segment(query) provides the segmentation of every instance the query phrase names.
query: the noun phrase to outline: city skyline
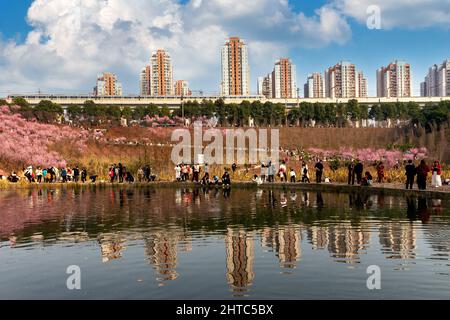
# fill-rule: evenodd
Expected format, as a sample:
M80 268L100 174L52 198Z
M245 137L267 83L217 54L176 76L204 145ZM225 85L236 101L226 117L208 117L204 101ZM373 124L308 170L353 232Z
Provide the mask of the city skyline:
M218 92L220 84L220 48L227 37L239 35L249 47L250 91L256 93L257 78L267 73L279 57L289 57L297 69L298 86L301 92L308 75L326 69L334 61L349 60L363 70L368 82L368 96L377 96L375 69L397 59L407 61L412 66L413 96L420 96L420 85L432 65L448 58L450 50L450 44L438 40L449 37L447 7L438 1L420 1L413 6L404 1L379 1L381 12L381 29L370 30L366 25L369 1L361 1L351 6L344 0L320 1L312 3L293 1L258 0L248 4L242 4L233 0L224 3L214 0L206 2L197 0L187 1L170 0L159 8L151 1L144 3L117 1L113 4L102 1L93 1L89 4L54 0L37 1L27 0L20 3L13 2L2 4L0 28L0 64L2 72L0 76L0 96L16 92L34 93L38 92L79 93L92 91L92 78L102 71L115 72L123 84L125 94L138 93L140 89L136 76L148 60L148 53L159 48L166 48L178 66L176 79L188 79L192 91ZM58 6L66 7L66 11L56 14L47 14L58 11Z
M350 61L343 60L326 69L324 73L314 72L308 75L304 82L302 94L301 87L297 82L297 68L288 57L276 59L273 70L265 76L257 76L256 92L250 92L249 87L249 81L248 50L244 41L238 37L230 37L222 48L221 60L222 68L220 91L217 96L247 96L254 95L263 96L269 99L316 98L359 98L376 97L383 98L434 97L441 97L450 96L450 65L448 60L430 67L428 72L419 84L420 94L414 95L412 88L413 82L411 75L411 65L405 61L399 60L394 60L387 65L376 70L376 94L372 96L368 95L368 83L364 71L359 69ZM140 90L140 96L162 97L167 96L192 96L188 80L174 80L174 70L170 54L163 49L158 49L152 53L150 61L141 71L139 76ZM103 72L103 75L112 75L119 86L119 90L114 94L109 93L101 94L97 91L99 80L102 74L98 74L97 85L94 89L94 95L103 96L122 95L122 86L115 73ZM230 45L234 41L244 48L232 49ZM241 61L243 55L244 68ZM163 83L162 89L159 83Z

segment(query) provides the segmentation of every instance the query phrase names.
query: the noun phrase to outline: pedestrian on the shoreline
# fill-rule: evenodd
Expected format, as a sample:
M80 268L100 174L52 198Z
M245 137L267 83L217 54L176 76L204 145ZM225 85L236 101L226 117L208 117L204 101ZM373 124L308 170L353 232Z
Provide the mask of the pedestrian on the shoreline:
M110 178L110 182L113 183L114 183L115 177L115 170L114 165L110 167L109 172L108 174Z
M408 164L405 166L406 184L406 189L413 189L413 186L415 178L416 172L416 168L413 163L413 160L408 160Z
M361 184L364 167L362 163L358 158L356 161L357 162L354 168L354 172L356 176L357 183L358 185Z
M81 171L81 182L84 183L86 182L87 178L87 172L86 168L83 168Z
M142 182L144 178L144 172L142 167L139 167L138 171L137 172L137 178L139 183L143 183Z
M199 182L200 166L198 164L194 164L193 169L193 176L192 181L197 183Z
M286 174L287 168L284 161L282 161L281 165L280 163L279 174L281 182L287 182L287 172Z
M174 169L175 171L175 179L177 182L181 181L181 167L179 163Z
M321 159L320 158L316 164L315 163L316 183L321 183L322 181L322 177L324 168L323 163Z
M269 161L268 166L268 182L270 182L270 183L274 182L274 178L275 166L271 163L273 162Z
M260 176L261 179L264 183L266 179L266 165L262 162L261 161Z
M301 178L302 183L310 183L309 172L308 165L304 162L303 161L301 170L302 174L302 180Z
M61 174L62 182L65 183L67 182L67 172L66 168L64 168L61 170Z
M40 183L38 184L42 183L43 173L43 172L40 166L38 166L36 170L36 175L37 183Z
M209 167L208 163L205 163L204 168L204 177L209 180Z
M42 171L42 172L44 183L45 183L49 182L47 180L47 168L44 168Z
M290 170L290 181L291 183L295 183L296 181L296 173L294 169L292 167Z
M124 169L122 163L119 163L118 166L118 173L119 183L123 183L124 175Z
M373 182L373 178L369 171L366 171L364 176L361 181L361 186L371 186Z
M354 185L355 181L354 167L355 167L353 158L350 163L348 165L348 185Z
M442 185L441 175L442 173L442 167L439 162L439 161L436 160L434 163L432 170L432 186L436 188L441 187Z
M421 160L420 164L419 165L416 169L417 175L417 182L419 190L426 190L426 187L428 174L430 171L430 169L426 164L425 160Z
M73 170L73 174L74 182L77 183L78 183L80 175L80 172L78 166L76 166Z
M237 164L235 163L232 164L232 169L233 175L234 175L237 169Z
M382 162L380 161L377 166L376 168L377 172L377 181L378 183L382 183L384 182L385 172L385 168Z
M227 186L231 185L231 178L227 169L225 169L225 171L222 177L222 185Z

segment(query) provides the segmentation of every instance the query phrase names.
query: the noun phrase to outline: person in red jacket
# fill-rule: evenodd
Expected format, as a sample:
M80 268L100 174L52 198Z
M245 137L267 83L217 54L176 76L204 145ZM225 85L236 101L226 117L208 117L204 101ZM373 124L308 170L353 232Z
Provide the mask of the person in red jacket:
M422 160L419 165L416 169L417 177L417 182L419 190L426 190L426 187L428 174L430 171L430 169L426 164L425 160Z

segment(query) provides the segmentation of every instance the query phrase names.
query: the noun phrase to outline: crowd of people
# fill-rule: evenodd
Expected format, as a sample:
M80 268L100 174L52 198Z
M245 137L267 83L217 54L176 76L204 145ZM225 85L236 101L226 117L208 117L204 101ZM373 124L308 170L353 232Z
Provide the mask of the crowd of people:
M71 168L69 167L63 167L59 169L57 167L53 167L43 168L38 165L35 169L33 166L29 166L23 170L23 177L19 176L14 170L9 176L5 177L9 182L13 183L17 183L23 179L24 179L30 183L54 183L59 182L63 183L72 182L79 183L77 182L86 183L88 178L92 182L95 183L97 179L98 175L91 175L88 177L88 173L85 167L81 169L77 166Z
M442 181L442 165L436 160L430 168L423 159L417 167L416 167L411 159L405 164L406 189L413 189L415 179L419 190L426 190L429 172L432 176L431 186L438 188L450 183L449 179ZM288 173L286 161L281 161L277 172L276 167L271 161L267 164L261 163L260 176L255 174L251 180L259 185L266 182L275 182L277 175L280 182L288 182L288 175L290 183L311 183L310 170L306 162L302 161L300 174L299 178L296 171L291 167ZM370 186L374 184L374 178L369 170L364 171L364 164L358 159L349 162L347 167L348 173L348 185ZM314 165L315 179L315 183L331 183L330 177L324 177L324 165L323 161L319 159ZM385 167L382 161L372 164L376 169L376 182L380 184L384 183L386 179L385 174ZM400 165L397 165L397 169L400 170Z
M211 185L218 185L227 186L231 185L231 177L228 168L225 168L222 177L216 176L210 177L209 169L209 165L206 163L202 165L198 164L186 164L182 163L175 166L175 180L178 182L189 182L200 183L204 186ZM237 169L237 165L233 163L232 168L233 174ZM203 176L201 179L200 177L203 172Z
M23 179L31 183L58 183L78 182L85 183L89 180L94 184L99 176L89 175L86 168L77 166L60 168L52 167L45 168L29 166L23 169L23 174L19 175L14 171L8 176L0 175L0 179L5 179L12 183L17 183ZM283 183L311 183L310 170L307 162L301 160L301 168L298 175L294 168L288 168L285 160L281 160L278 168L271 160L267 163L261 163L259 177L256 173L251 180L257 184L272 183L277 180ZM225 168L222 176L210 176L210 169L208 164L186 164L182 163L175 166L175 180L179 182L192 182L204 185L231 185L230 170L234 176L238 168L237 164L232 164L231 169ZM406 189L412 189L415 182L420 190L426 190L429 174L432 174L431 186L438 188L450 184L450 179L442 180L442 165L437 160L429 167L424 159L417 166L409 159L404 166ZM157 178L149 165L142 166L137 171L135 180L134 173L121 163L110 165L108 173L110 183L154 182ZM348 176L347 185L373 186L374 178L369 170L364 171L364 163L358 159L350 161L347 166ZM331 178L324 176L325 169L324 162L318 158L313 169L315 176L314 183L332 183ZM376 183L383 184L386 180L384 163L380 161L371 165L376 168ZM248 173L248 165L244 168ZM400 170L400 163L396 169Z
M252 180L258 184L261 184L267 182L271 183L275 181L278 176L280 182L284 182L297 183L295 182L309 183L311 182L310 177L310 170L307 163L302 160L300 176L298 177L296 172L293 168L287 169L286 161L282 160L277 171L275 164L270 161L266 164L267 163L261 163L260 176L254 175ZM324 170L324 166L323 161L319 159L316 163L314 167L315 173L315 183L321 183L324 181L330 184L331 180L327 177L323 178Z

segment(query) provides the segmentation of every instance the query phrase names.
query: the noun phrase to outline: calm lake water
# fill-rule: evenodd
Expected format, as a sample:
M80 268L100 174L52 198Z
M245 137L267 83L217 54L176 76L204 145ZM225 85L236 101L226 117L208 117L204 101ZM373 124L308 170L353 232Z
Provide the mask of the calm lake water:
M0 299L119 299L339 299L344 298L367 299L431 299L450 298L450 201L414 197L406 198L364 194L339 194L281 190L253 190L233 189L228 192L214 189L208 191L181 188L109 189L92 189L0 192ZM68 290L66 269L72 265L79 266L81 271L81 290ZM366 283L368 277L367 268L375 264L381 268L381 290L368 290Z

